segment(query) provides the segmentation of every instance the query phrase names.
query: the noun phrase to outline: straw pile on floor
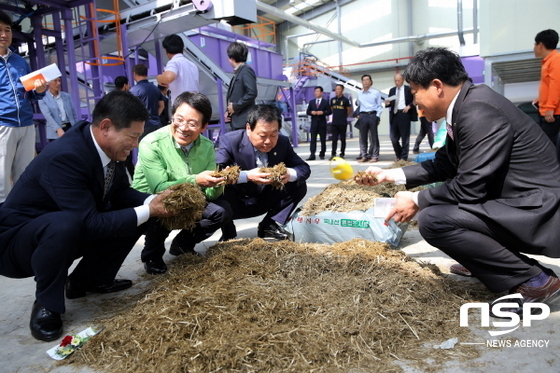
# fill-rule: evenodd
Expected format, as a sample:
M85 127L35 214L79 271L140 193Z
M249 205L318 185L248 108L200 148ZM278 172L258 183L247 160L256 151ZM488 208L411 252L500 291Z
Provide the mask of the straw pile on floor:
M166 210L178 214L174 216L166 218L160 218L161 224L169 230L180 229L192 230L195 226L196 222L200 220L207 204L205 196L198 185L187 183L174 185L169 188L172 192L163 199L163 203Z
M436 271L412 261L399 251L387 250L387 245L361 240L355 240L330 246L322 244L299 244L284 241L271 243L257 239L230 241L213 246L205 258L186 254L174 262L167 274L154 281L154 288L140 301L99 324L106 329L63 363L84 364L102 372L299 372L402 372L396 361L437 370L445 360L477 357L479 352L473 346L457 345L453 350L437 350L432 347L455 336L464 342L471 337L468 328L459 328L459 307L465 302L482 299L481 286L463 282L459 285L443 277Z

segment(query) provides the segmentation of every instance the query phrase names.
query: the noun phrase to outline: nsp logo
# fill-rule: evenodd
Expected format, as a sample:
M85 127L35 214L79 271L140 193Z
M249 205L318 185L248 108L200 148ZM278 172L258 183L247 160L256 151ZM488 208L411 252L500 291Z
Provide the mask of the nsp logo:
M472 308L479 308L481 311L481 327L490 327L490 306L493 315L500 318L509 319L511 321L492 321L493 327L510 328L512 329L502 330L488 331L491 336L497 336L507 334L519 328L521 320L520 316L510 309L522 308L523 327L530 327L533 320L542 320L547 318L550 314L550 310L549 306L543 303L522 303L522 295L519 293L504 296L497 299L491 304L485 303L467 303L461 306L460 311L460 327L468 327L468 311ZM502 302L511 298L512 302Z

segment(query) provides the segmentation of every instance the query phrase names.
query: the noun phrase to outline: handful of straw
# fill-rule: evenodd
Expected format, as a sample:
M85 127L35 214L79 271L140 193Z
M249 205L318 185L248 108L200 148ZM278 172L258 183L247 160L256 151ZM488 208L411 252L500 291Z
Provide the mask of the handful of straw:
M196 222L202 218L202 214L207 204L205 196L198 185L187 183L181 183L168 188L173 191L163 199L163 204L167 211L176 213L175 216L160 219L163 226L170 230L179 229L192 230L195 226Z

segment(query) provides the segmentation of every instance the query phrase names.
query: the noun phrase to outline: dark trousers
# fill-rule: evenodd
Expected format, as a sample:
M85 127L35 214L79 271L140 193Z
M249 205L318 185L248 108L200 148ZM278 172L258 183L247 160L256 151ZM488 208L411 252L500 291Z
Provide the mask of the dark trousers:
M75 279L100 284L111 284L123 262L144 230L148 228L146 223L127 236L114 237L107 239L90 241L84 240L82 222L72 213L63 211L48 213L37 218L20 227L14 228L16 232L7 231L1 235L11 235L7 242L0 238L3 248L0 257L0 274L8 277L21 278L34 276L36 283L36 300L43 306L53 312L64 313L65 309L64 298L64 288L69 268L75 259L82 258L70 276Z
M360 155L363 158L379 158L379 142L378 131L379 119L375 113L370 114L360 113L359 121L360 121L359 133ZM368 145L368 139L369 141L369 148Z
M231 208L227 201L221 197L208 203L202 215L201 220L197 222L192 231L181 230L174 239L173 242L179 245L183 251L188 251L193 250L196 244L203 241L208 238L217 230L232 220L233 213ZM145 246L141 254L141 259L144 263L149 260L157 260L162 258L165 252L165 240L169 235L171 231L161 225L156 219L149 227L146 233L145 240Z
M311 125L310 132L311 137L310 142L310 155L315 156L316 149L317 143L317 135L319 135L321 144L321 150L319 156L324 158L326 150L326 133L327 131L326 124L318 124L316 123Z
M395 152L396 158L404 160L408 160L409 148L411 125L409 114L403 113L400 109L393 117L392 121L390 125L390 138ZM399 142L400 139L402 142L402 146Z
M544 116L540 116L540 120L539 124L541 128L550 139L557 148L557 156L560 161L560 115L554 115L555 121L550 123L544 120Z
M343 125L332 125L331 128L332 134L331 132L332 142L332 156L337 156L337 144L339 138L341 143L340 156L344 158L346 146L346 134L347 124Z
M425 117L420 117L420 130L415 142L415 144L413 150L414 151L418 152L419 150L420 145L426 135L428 136L428 140L430 147L431 148L432 148L434 141L434 134L432 128L432 122L428 121Z
M527 245L511 238L510 234L493 222L460 209L457 205L435 205L422 209L418 215L419 230L424 239L433 246L441 250L467 268L490 290L496 292L506 291L539 274L543 269L537 261L526 256L521 253Z
M281 190L274 189L270 186L264 186L260 193L254 197L248 198L244 198L236 194L234 190L227 187L223 196L229 203L234 212L233 216L233 220L249 218L261 215L266 214L259 225L266 226L274 221L282 225L286 223L293 211L304 197L307 191L307 187L306 183L289 182L285 185L285 189ZM237 237L234 224L230 224L222 230L224 237L229 238Z

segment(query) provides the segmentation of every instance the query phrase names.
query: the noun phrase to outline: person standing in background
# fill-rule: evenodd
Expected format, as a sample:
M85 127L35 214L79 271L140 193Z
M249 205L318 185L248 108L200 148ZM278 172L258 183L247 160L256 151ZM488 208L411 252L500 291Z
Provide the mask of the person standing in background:
M346 139L347 119L352 113L352 105L349 99L343 95L344 90L344 86L338 83L335 88L335 92L336 96L330 99L330 103L332 114L332 151L330 160L337 156L337 142L339 137L341 142L340 157L345 158Z
M199 71L195 64L187 59L183 54L184 46L184 41L178 34L172 34L165 37L162 43L164 49L169 60L165 67L164 72L156 77L159 85L167 85L170 91L170 101L174 102L177 96L183 92L188 91L195 92L199 92Z
M378 90L371 88L372 84L371 76L366 74L361 77L363 90L358 93L358 106L355 115L358 120L355 125L359 130L360 156L357 158L359 163L370 162L377 162L379 157L379 146L378 127L383 109L381 94ZM369 140L369 149L368 146L368 138Z
M404 77L399 73L394 76L395 87L391 88L389 94L390 97L394 96L395 100L387 100L385 103L389 109L390 121L390 137L396 157L396 161L401 160L408 160L411 125L411 121L417 121L417 115L416 108L413 102L413 97L409 86L404 84ZM398 142L402 140L402 144Z
M557 153L560 160L560 151L558 139L560 128L560 54L556 49L559 39L558 33L555 30L549 29L538 33L535 38L534 51L535 57L542 58L541 77L539 89L539 97L533 103L538 106L540 117L540 126L557 148Z
M234 69L234 74L231 79L226 98L227 104L226 122L231 122L232 130L245 129L247 122L247 114L251 108L255 106L257 94L256 74L252 68L246 64L248 53L248 49L246 45L238 42L234 42L228 47L227 52L230 64Z
M144 127L144 133L142 137L147 135L149 133L161 128L160 115L163 111L165 106L163 94L160 91L156 86L148 81L147 77L148 73L148 67L144 64L138 64L133 67L133 77L136 84L130 89L130 93L138 97L143 102L147 109L150 116Z
M425 116L423 110L418 110L418 115L420 122L420 130L415 142L413 149L413 154L418 154L419 152L420 145L427 134L428 137L428 141L431 149L434 143L434 133L432 127L432 122L428 121Z
M30 67L24 59L9 48L12 42L12 21L9 15L0 10L0 54L2 63L0 65L0 203L4 202L12 187L35 156L35 133L32 102L43 98L47 89L46 82L40 78L35 81L35 89L27 93L19 78L31 72Z
M320 159L323 160L325 156L326 150L327 124L326 117L331 114L330 107L328 101L323 99L323 89L321 86L317 86L314 91L315 99L308 104L307 112L306 113L311 116L311 122L310 133L311 137L310 144L310 157L306 160L316 160L315 155L317 143L317 135L319 135L321 143L321 149L319 155Z
M60 137L78 121L72 101L71 95L65 92L61 91L61 78L59 77L49 82L48 87L48 91L44 98L39 101L39 107L46 120L46 138L51 142Z
M169 91L168 87L164 86L158 85L158 88L162 94L163 95L164 109L161 113L159 117L161 126L165 126L169 124L170 124L170 112L169 101L169 97L168 95Z
M114 81L115 89L117 90L124 91L128 91L130 90L130 86L128 77L126 76L124 76L120 75L122 76L117 76Z

